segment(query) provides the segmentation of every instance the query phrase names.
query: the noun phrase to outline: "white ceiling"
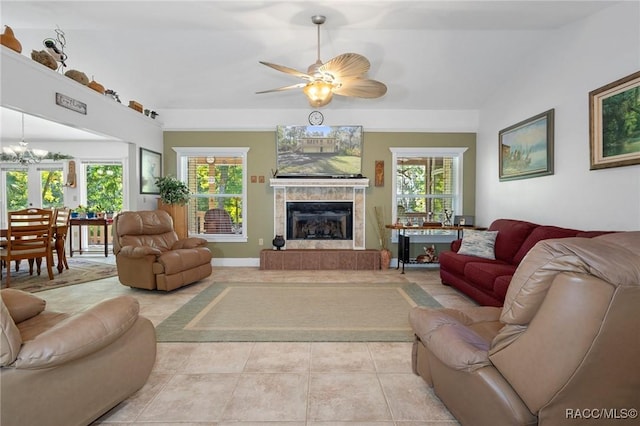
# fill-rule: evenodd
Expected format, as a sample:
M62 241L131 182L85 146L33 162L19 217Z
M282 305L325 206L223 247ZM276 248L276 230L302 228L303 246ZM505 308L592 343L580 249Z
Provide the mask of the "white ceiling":
M54 38L57 26L65 33L68 69L76 69L118 93L124 104L132 99L161 114L163 109L275 109L310 108L299 90L256 95L257 91L298 83L298 79L259 64L260 59L304 71L316 58L316 27L311 22L311 15L323 14L328 20L321 28L321 59L326 61L342 53L355 52L366 56L372 64L368 77L384 82L388 87L387 95L377 99L355 99L336 96L327 108L448 110L453 109L479 109L496 88L517 71L522 61L531 51L541 49L554 31L616 3L612 1L366 1L259 1L245 0L223 1L22 1L2 0L0 24L11 26L23 47L23 56L42 49L44 38Z

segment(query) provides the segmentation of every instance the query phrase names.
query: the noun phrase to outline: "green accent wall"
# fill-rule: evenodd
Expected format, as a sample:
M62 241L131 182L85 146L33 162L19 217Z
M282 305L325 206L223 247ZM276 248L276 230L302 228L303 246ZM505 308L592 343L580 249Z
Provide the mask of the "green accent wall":
M248 184L246 215L248 238L247 243L213 243L209 245L215 258L258 258L262 249L270 248L273 237L273 191L269 184L272 172L276 167L275 131L164 131L163 171L165 175L176 175L176 154L172 147L249 147L247 163L247 176L264 176L264 183L252 183L247 179ZM366 192L367 215L366 236L366 248L379 248L375 225L374 206L383 206L387 221L390 221L392 192L391 183L392 157L389 147L464 147L468 148L464 155L463 185L464 197L464 215L475 215L476 133L372 132L367 132L365 128L363 144L363 176L370 179L370 186ZM375 160L384 160L384 187L374 187ZM265 241L263 246L258 245L260 237ZM393 244L390 249L397 255L396 248Z

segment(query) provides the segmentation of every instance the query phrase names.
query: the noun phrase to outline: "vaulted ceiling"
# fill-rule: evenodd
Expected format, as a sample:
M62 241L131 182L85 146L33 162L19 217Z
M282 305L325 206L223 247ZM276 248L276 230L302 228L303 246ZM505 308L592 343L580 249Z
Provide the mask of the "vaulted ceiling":
M119 94L124 103L133 98L152 110L175 109L275 109L308 108L307 100L299 90L258 95L254 92L301 82L297 78L263 66L258 61L268 61L304 71L316 60L316 28L311 21L311 15L322 14L328 19L321 29L321 58L325 61L346 51L360 53L371 61L369 77L384 82L388 87L387 95L377 99L334 98L329 108L388 109L479 109L494 90L520 68L527 55L542 48L555 31L615 3L611 1L299 1L3 1L1 5L1 23L12 27L27 56L34 50L44 49L43 39L56 37L56 27L64 32L68 69L77 69Z

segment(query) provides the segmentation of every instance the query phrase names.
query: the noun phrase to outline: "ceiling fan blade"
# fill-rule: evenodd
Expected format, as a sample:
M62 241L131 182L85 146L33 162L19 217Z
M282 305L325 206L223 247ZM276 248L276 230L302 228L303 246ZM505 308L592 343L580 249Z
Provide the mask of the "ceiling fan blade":
M319 69L320 72L332 74L336 80L348 79L361 77L369 71L370 67L370 62L364 56L354 53L344 53L324 63Z
M256 94L262 94L266 93L283 91L300 88L304 87L308 84L306 83L298 83L298 84L287 86L282 87L268 90L256 92Z
M383 96L387 91L386 85L378 81L369 79L355 78L354 79L343 81L341 86L333 89L333 92L338 95L344 96L364 98L377 98Z
M289 67L262 61L258 61L262 64L284 73L290 74L303 79L311 81L312 77L307 74Z

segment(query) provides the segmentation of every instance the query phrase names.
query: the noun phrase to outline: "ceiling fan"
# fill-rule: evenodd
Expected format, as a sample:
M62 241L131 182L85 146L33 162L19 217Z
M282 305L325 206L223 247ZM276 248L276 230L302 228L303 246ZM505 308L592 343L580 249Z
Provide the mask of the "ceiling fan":
M354 53L348 53L342 54L324 63L320 60L320 26L326 21L326 17L321 15L315 15L310 18L317 27L317 61L309 67L306 73L285 66L259 61L262 64L282 72L293 75L306 81L305 82L255 93L260 94L302 88L312 107L322 107L331 102L333 94L350 97L369 98L377 98L383 96L387 90L386 85L378 81L366 78L365 75L370 67L370 63L364 56Z

